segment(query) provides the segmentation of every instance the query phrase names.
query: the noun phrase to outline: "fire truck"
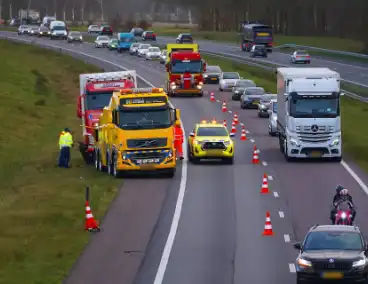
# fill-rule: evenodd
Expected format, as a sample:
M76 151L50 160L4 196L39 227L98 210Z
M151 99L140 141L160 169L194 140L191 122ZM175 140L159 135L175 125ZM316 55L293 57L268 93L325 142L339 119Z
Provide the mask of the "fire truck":
M162 88L135 88L131 89L124 89L115 91L108 106L104 107L97 129L98 132L95 159L95 167L100 171L107 171L109 174L118 178L125 173L130 173L135 171L142 172L153 172L162 173L170 177L175 176L176 166L176 154L174 146L174 125L178 124L180 120L180 111L172 106L168 99L167 95Z
M133 71L108 72L104 73L80 74L80 93L77 104L77 115L82 121L83 140L79 145L81 153L87 163L93 163L94 159L95 145L95 140L96 140L94 127L96 126L102 113L103 108L109 104L112 95L115 90L118 89L137 87L136 71L132 70Z
M180 94L186 94L198 96L203 96L203 72L206 71L206 64L199 52L197 44L168 44L167 49L168 55L166 65L165 65L167 74L166 89L169 96L174 96Z

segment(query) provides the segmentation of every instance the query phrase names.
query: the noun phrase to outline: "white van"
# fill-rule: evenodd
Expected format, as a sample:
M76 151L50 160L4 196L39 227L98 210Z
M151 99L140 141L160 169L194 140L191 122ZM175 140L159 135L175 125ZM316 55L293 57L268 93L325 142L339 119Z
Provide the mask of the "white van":
M56 17L46 16L43 18L42 25L49 28L50 24L52 21L56 21Z
M66 40L68 35L65 22L61 21L52 21L50 24L50 39L59 38Z

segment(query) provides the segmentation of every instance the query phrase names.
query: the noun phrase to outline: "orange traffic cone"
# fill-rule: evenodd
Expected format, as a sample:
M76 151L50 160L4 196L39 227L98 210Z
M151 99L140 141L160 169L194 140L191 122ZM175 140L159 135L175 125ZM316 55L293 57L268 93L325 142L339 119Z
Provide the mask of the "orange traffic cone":
M246 133L245 129L243 128L241 131L241 139L239 140L246 141L247 140Z
M263 194L269 194L268 178L266 173L265 175L264 173L262 184L260 193Z
M95 219L93 215L88 201L86 201L85 208L86 213L85 228L86 231L92 231L97 232L95 231L100 231L99 224L98 226L98 221Z
M222 107L222 112L227 112L227 107L226 102L223 102Z
M231 133L236 133L237 131L236 130L236 126L233 124L235 123L232 124Z
M214 94L212 91L210 95L210 100L214 102L215 100Z
M259 164L260 160L259 161L258 150L255 145L254 147L253 154L252 163L255 164Z
M227 127L227 123L225 119L223 122L224 127Z
M233 119L236 125L239 123L238 114L236 113L234 113L234 118Z
M265 236L273 236L274 234L272 228L271 220L270 215L270 214L267 210L266 215L266 219L265 224L264 231L262 235Z

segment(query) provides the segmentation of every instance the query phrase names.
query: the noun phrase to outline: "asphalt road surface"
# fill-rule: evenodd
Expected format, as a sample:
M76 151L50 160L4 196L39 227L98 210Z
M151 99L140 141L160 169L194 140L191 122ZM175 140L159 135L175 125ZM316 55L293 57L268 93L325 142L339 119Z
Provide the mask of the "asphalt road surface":
M248 132L248 141L239 141L239 131L236 138L236 156L234 165L203 164L195 165L184 163L188 175L180 177L180 171L174 180L164 179L146 179L127 180L103 223L104 231L94 237L86 251L77 263L66 283L111 283L138 284L154 283L164 246L169 232L178 193L179 179L185 191L180 218L172 248L164 257L169 257L165 267L163 281L158 281L154 284L205 284L239 284L247 282L257 284L295 284L295 272L293 262L297 255L290 244L295 240L301 240L312 225L329 223L329 212L336 185L341 184L350 189L357 206L357 223L364 232L368 233L368 225L364 218L368 213L367 183L368 179L357 167L344 163L305 162L287 163L278 148L277 139L268 136L267 119L258 118L254 110L241 110L238 102L231 102L231 93L217 92L218 86L205 86L208 92L213 91L218 102L210 102L208 93L202 98L172 98L173 103L181 110L185 131L188 136L195 123L203 119L231 120L234 112L238 113ZM80 45L35 38L35 44L46 44L76 52L78 57L88 55L95 56L87 61L102 65L109 72L108 62L97 63L97 58L132 69L156 86L163 86L165 78L164 67L157 62L149 62L132 56L102 49L96 49L87 43ZM271 237L262 237L266 211L271 212L271 219L275 235ZM264 173L268 174L271 194L263 196L259 193ZM253 144L260 149L261 165L251 165ZM224 100L228 101L229 112L222 113L220 103ZM355 173L360 175L362 187L357 183ZM123 252L127 250L139 250L136 255ZM137 216L127 215L134 212ZM9 37L18 37L8 33ZM184 177L187 183L181 182Z
M306 65L309 67L327 67L340 73L341 77L346 81L368 87L368 64L363 62L355 61L344 62L337 59L324 59L321 57L312 57L311 64ZM234 45L230 45L225 43L218 43L205 40L195 40L195 42L199 44L201 50L222 55L228 57L250 58L250 53L241 51L240 48ZM291 64L290 57L291 59L291 54L287 54L282 52L278 52L275 48L274 52L270 53L266 59L263 58L251 59L260 62L269 63L284 66L306 66L303 64ZM175 43L175 38L171 37L157 37L157 44Z

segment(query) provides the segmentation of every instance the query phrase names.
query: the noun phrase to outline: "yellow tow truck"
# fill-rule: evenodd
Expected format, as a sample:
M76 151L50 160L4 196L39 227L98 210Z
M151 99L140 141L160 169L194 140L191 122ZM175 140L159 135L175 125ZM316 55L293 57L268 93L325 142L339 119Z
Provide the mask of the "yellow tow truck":
M118 178L125 173L136 171L160 172L170 177L175 176L176 166L176 155L174 145L174 125L180 121L180 111L172 106L168 99L167 95L162 88L136 88L118 90L114 92L109 105L103 109L97 129L97 144L95 156L95 167L101 171L106 171L110 174Z

